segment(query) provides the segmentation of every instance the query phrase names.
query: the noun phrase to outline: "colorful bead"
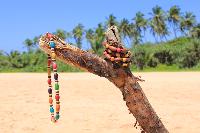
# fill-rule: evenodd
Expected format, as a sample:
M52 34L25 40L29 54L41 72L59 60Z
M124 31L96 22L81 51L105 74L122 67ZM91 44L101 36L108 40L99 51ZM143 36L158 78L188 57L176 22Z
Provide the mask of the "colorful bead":
M51 83L51 79L49 78L47 82L48 82L49 86Z
M119 53L122 51L120 50L122 49L118 48L115 50Z
M115 56L120 57L120 54L118 53L115 54L117 55Z
M59 116L61 115L57 114L56 113L55 120L57 120L61 117Z
M49 44L51 48L55 48L55 44L52 40Z
M105 47L108 48L109 48L109 44L106 44Z
M53 37L53 34L49 33L47 33L47 38L50 39Z
M53 69L57 69L57 65L54 61L53 64Z
M54 113L54 108L52 107L50 107L50 112L53 113Z
M51 55L52 59L55 59L56 55L57 54L53 53Z
M52 65L51 64L51 60L48 60L48 66Z
M53 115L51 118L52 123L53 122L55 122L55 119Z
M49 97L49 103L52 104L53 102L53 101L52 97Z
M123 67L127 67L129 65L127 63L123 63Z
M123 58L123 62L126 62L127 58Z
M48 90L49 95L50 94L52 94L52 89L50 87Z
M116 59L113 57L111 57L110 60L113 61Z
M55 90L59 90L59 84L57 82L55 85Z
M56 112L59 112L60 110L60 104L56 104Z
M56 95L55 96L56 101L59 101L60 97L58 94Z
M50 69L51 68L47 69L48 76L51 77L51 70Z

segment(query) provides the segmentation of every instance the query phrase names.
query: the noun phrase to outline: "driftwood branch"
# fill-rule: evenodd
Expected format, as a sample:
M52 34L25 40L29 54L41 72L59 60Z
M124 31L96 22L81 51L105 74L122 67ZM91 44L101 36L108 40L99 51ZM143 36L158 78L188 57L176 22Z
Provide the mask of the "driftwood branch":
M98 76L107 78L107 79L118 87L122 93L123 97L123 99L126 103L127 106L129 110L133 115L134 116L141 127L143 131L141 132L154 133L168 133L167 129L165 127L150 104L138 82L138 78L134 76L131 72L129 68L116 68L118 69L113 68L113 64L109 61L107 61L103 59L96 55L86 51L84 51L78 48L68 44L58 38L55 38L54 42L56 43L55 54L56 52L56 58L63 62L68 64L72 64L74 66L94 74L98 75ZM48 45L48 41L46 35L45 35L40 38L40 47L45 53L50 54L52 54ZM117 37L109 33L106 35L111 38L116 39Z

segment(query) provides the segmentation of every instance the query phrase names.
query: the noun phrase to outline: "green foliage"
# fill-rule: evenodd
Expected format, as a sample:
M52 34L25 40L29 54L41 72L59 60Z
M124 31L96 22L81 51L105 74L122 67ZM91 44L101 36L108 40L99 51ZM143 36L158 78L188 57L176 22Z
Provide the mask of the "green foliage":
M138 12L132 17L133 19L129 20L125 18L119 21L117 19L113 14L109 15L107 19L103 22L99 23L96 28L91 28L85 29L83 25L81 24L76 25L70 33L62 29L56 30L55 34L63 40L74 39L77 47L82 48L82 42L85 42L86 39L90 45L90 49L87 50L100 56L102 55L104 49L101 42L105 39L104 34L107 28L112 25L115 25L119 27L119 31L122 38L122 41L126 40L127 43L131 42L131 49L133 57L132 58L132 64L131 69L141 71L177 71L182 70L186 71L193 70L200 70L200 43L198 39L200 36L200 24L196 23L196 18L194 14L190 12L182 13L180 8L175 5L170 8L167 12L163 10L160 6L153 7L148 19L142 12ZM38 43L40 36L37 36L32 39L27 38L24 42L24 46L27 48L27 52L12 51L9 53L5 53L2 51L0 51L0 72L46 72L46 67L47 57L43 52L38 49ZM78 69L58 61L58 71L65 72L69 72L82 71ZM155 37L156 43L151 43L144 39L146 31L150 33ZM167 40L167 36L173 32L176 39ZM165 38L165 42L162 40Z

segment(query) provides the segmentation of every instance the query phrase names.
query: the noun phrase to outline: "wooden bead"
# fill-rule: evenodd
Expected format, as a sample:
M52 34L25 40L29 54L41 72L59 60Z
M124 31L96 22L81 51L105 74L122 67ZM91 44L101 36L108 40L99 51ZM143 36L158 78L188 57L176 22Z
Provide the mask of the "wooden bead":
M116 56L119 57L120 57L120 53L116 53Z
M51 71L49 67L47 70L48 76L51 76Z
M53 102L53 101L52 97L49 97L49 103L52 104Z
M53 64L53 69L57 69L57 65L54 61Z
M56 122L54 116L52 116L51 119L52 122Z
M49 39L53 38L53 34L49 33L46 34L48 39Z
M55 85L55 90L59 90L59 84L57 82Z
M109 49L108 48L108 53L112 53L113 52Z
M127 61L127 58L124 58L122 59L124 63L125 62Z
M123 67L127 67L129 65L127 63L123 63Z
M52 65L51 64L51 60L48 60L48 66Z
M55 96L56 101L59 101L60 97L58 94L56 95Z
M106 44L105 47L108 48L109 48L109 44Z
M116 59L113 57L111 57L110 60L113 61Z
M52 94L52 89L50 87L48 90L49 95L50 94Z
M122 49L118 48L115 50L119 53L122 51L120 50Z
M112 51L116 51L116 48L112 46L109 46L109 49Z
M51 55L52 59L55 59L56 55L57 54L53 53Z
M121 61L121 58L115 58L115 61Z
M51 79L49 78L47 82L48 82L49 86L51 83Z
M60 110L60 104L56 104L56 112L59 112Z

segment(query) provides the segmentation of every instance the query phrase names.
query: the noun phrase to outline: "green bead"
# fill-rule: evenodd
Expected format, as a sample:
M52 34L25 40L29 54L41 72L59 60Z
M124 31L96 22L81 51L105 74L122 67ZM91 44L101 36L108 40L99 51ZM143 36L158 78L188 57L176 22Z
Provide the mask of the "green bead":
M55 85L55 90L59 90L59 84L57 82Z
M60 117L60 115L58 114L56 114L55 118L57 121Z

